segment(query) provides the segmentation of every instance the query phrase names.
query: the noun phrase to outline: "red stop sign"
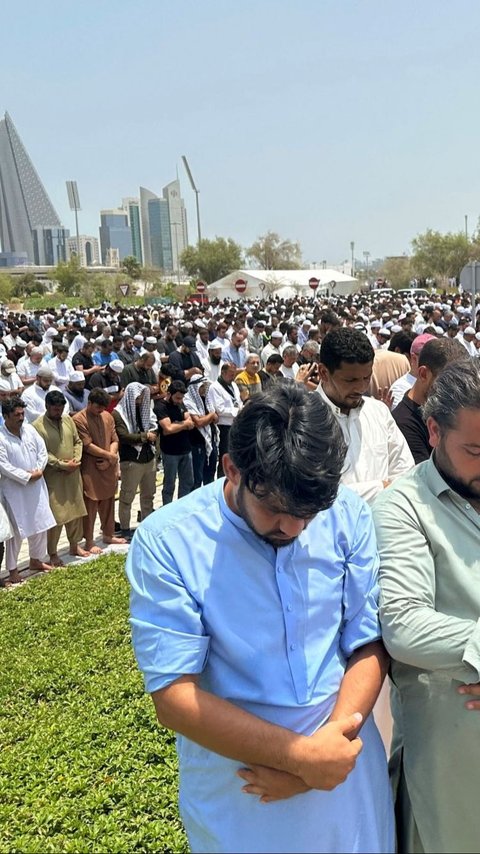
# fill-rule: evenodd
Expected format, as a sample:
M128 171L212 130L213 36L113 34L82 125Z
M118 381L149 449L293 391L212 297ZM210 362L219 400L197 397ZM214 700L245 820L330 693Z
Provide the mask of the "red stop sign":
M246 281L242 279L238 279L235 283L235 289L236 289L238 293L244 293L247 287L247 283Z
M315 278L316 277L311 277L309 280L309 285L311 289L315 290L318 288L319 284L319 279Z
M196 287L198 293L204 293L206 289L206 285L205 282L201 281L198 281Z

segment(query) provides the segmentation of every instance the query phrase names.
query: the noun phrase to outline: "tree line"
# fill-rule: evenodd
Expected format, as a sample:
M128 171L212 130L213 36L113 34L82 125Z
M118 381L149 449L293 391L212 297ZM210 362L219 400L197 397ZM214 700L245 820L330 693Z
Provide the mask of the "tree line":
M303 265L300 243L282 238L277 232L269 231L259 237L250 247L244 248L232 238L219 237L201 240L197 246L187 246L180 258L181 267L192 281L202 280L209 284L242 267L271 270L300 269ZM375 273L383 277L395 288L408 287L414 278L422 285L428 278L444 288L451 279L458 279L462 268L471 260L480 260L480 229L468 238L464 232L444 233L430 229L412 239L412 255L387 258L375 269ZM83 302L96 304L106 299L115 301L118 297L118 284L130 283L134 294L136 282L140 280L144 283L147 295L178 296L178 287L173 281L166 283L163 271L143 268L135 257L129 256L123 260L119 274L113 275L81 267L78 258L74 255L66 262L60 262L53 270L51 276L59 291L66 296L78 297ZM21 277L13 277L6 271L0 273L0 302L7 303L13 300L45 293L47 286L37 281L32 271L26 271Z

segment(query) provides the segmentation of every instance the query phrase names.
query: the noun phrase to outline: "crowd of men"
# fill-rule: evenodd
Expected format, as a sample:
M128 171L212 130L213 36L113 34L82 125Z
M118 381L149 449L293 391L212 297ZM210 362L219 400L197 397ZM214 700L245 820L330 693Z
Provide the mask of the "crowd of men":
M64 525L72 554L83 558L101 552L93 534L98 515L104 544L129 544L128 572L132 585L132 621L136 653L161 721L179 733L183 814L193 851L393 851L393 813L384 755L371 714L388 665L378 620L377 557L372 511L379 545L383 639L393 660L394 747L399 851L474 851L480 832L469 740L478 740L480 695L478 541L480 522L480 308L466 295L437 295L417 301L370 293L320 301L297 298L131 308L116 306L0 315L0 438L1 538L6 547L4 587L23 581L17 565L22 540L28 540L31 569L46 571L63 564L57 546ZM140 491L140 521L152 516L133 537L132 503ZM159 469L163 472L161 513L152 515ZM203 771L216 769L207 787ZM434 738L449 744L436 753Z

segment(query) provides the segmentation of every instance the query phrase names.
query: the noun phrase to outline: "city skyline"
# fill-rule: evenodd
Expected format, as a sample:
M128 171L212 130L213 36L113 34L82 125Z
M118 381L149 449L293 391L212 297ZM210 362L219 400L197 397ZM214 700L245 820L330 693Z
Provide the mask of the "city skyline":
M42 264L54 264L66 259L67 249L66 243L69 233L62 225L43 184L10 116L7 111L0 121L0 243L2 252L5 258L10 257L11 262L25 258L31 263Z
M138 186L159 188L178 168L191 227L195 221L195 196L185 177L181 157L186 154L200 193L203 237L229 236L245 247L269 229L301 244L305 263L341 262L348 258L350 241L373 258L409 252L411 238L430 227L444 232L462 230L467 214L469 233L476 227L479 208L474 144L480 121L474 109L480 66L476 36L480 26L480 7L472 0L461 0L454 6L426 0L421 4L406 0L401 5L372 0L342 2L305 0L300 4L245 0L240 6L212 0L197 4L171 4L163 0L140 0L136 7L107 1L60 8L50 0L40 6L28 0L20 8L9 9L8 34L0 59L2 78L2 109L9 109L64 225L74 233L73 215L68 212L63 181L74 177L83 197L79 229L88 235L98 232L98 211L138 192Z
M85 235L71 239L69 230L64 228L10 115L6 112L0 123L0 249L3 267L31 264L52 266L66 260L70 254L79 254L82 265L102 264L119 267L124 258L132 255L142 264L145 258L147 264L170 273L179 272L181 267L180 258L188 243L187 215L178 177L164 186L161 198L151 191L140 188L140 197L123 197L121 207L100 209L99 239ZM82 209L77 202L77 212Z

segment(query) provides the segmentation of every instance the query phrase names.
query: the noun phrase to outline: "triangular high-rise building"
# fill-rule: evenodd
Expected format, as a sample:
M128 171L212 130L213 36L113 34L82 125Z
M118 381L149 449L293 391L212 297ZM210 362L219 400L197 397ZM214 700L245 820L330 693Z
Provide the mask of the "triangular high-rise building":
M0 122L0 242L2 251L8 253L27 253L29 260L34 264L37 254L34 249L34 229L61 229L61 222L35 169L12 121L6 112L4 117Z

